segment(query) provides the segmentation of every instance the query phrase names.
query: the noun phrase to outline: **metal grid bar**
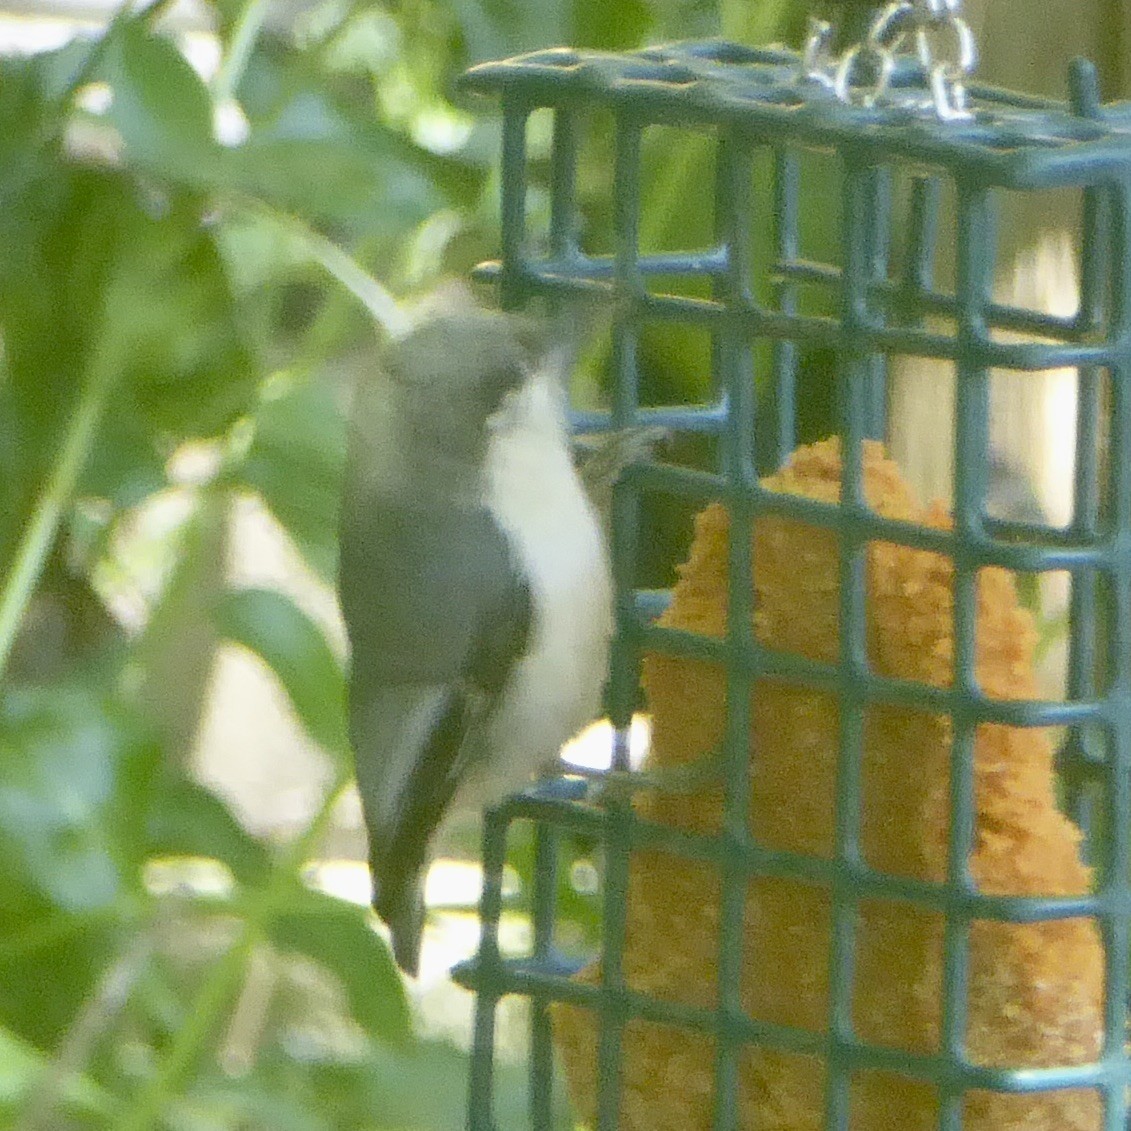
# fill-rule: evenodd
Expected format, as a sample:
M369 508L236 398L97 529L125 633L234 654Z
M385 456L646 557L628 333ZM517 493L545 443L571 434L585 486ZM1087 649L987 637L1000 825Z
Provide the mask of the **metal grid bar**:
M576 115L563 108L555 114L551 158L551 204L549 246L551 256L573 262L579 257L579 217L576 199L577 168L579 139ZM511 248L509 259L516 260L522 249Z
M773 447L772 453L774 467L783 464L797 444L797 421L796 396L799 356L796 342L785 339L775 339L772 344L770 393L774 416ZM774 151L773 195L773 210L775 257L778 264L796 260L799 254L799 227L800 165L797 153L783 146ZM771 285L778 312L790 317L797 316L800 309L800 295L797 281L780 272Z
M949 313L949 297L934 293L934 261L938 235L938 219L941 188L938 178L919 174L912 176L908 220L908 243L906 260L897 295L897 321L909 321L916 326L921 326L925 312ZM1012 311L1007 307L998 308L996 316L992 305L987 313L992 325L1005 325L1004 318ZM947 306L936 306L940 299Z
M1108 820L1108 855L1100 888L1102 895L1125 902L1131 895L1131 362L1127 357L1111 373L1111 462L1110 475L1111 521L1114 537L1111 565L1112 587L1110 677L1111 724L1108 736L1111 748L1104 788ZM1122 1131L1128 1123L1128 1059L1124 1044L1128 1020L1129 964L1131 960L1130 916L1108 911L1102 918L1106 957L1105 984L1105 1037L1102 1062L1105 1070L1105 1131ZM1113 334L1126 340L1131 331L1131 200L1131 178L1125 175L1123 182L1113 187L1110 232L1112 260L1125 266L1112 279L1109 314Z
M1074 536L1093 540L1100 532L1102 487L1100 462L1105 376L1098 368L1081 369L1078 381L1072 528ZM1084 190L1082 223L1083 237L1079 255L1080 299L1077 322L1081 334L1100 335L1106 319L1112 259L1109 244L1111 197L1107 188L1091 187ZM1073 575L1069 609L1067 694L1077 700L1095 696L1099 655L1099 619L1102 613L1100 577L1095 570L1083 570ZM1096 742L1095 732L1072 730L1058 760L1067 811L1088 838L1093 830L1095 791L1100 776L1090 749ZM1096 118L1100 113L1098 79L1095 67L1083 60L1076 60L1069 71L1073 108L1081 117Z
M723 766L727 801L720 835L694 834L646 820L614 796L601 811L576 802L562 780L503 803L485 824L484 940L479 957L457 973L478 992L469 1120L472 1131L494 1131L491 1103L494 1007L509 992L532 998L531 1126L552 1127L551 1002L579 1005L598 1017L597 1131L616 1131L626 1024L637 1019L705 1034L715 1043L713 1131L737 1131L740 1060L749 1044L818 1057L825 1065L826 1128L848 1127L854 1078L885 1071L924 1081L939 1094L938 1128L959 1131L969 1089L1022 1093L1089 1087L1103 1091L1106 1131L1126 1128L1131 1071L1124 1048L1131 942L1131 303L1131 109L1100 107L1086 66L1073 71L1073 110L981 89L976 97L999 113L993 127L953 128L834 106L791 80L795 56L692 43L621 57L554 52L477 69L471 84L504 92L502 261L480 272L500 280L505 303L593 290L614 296L612 410L579 418L587 429L655 422L720 437L719 474L651 464L634 468L615 491L613 550L618 629L609 694L617 769L627 769L627 725L635 700L639 655L645 649L722 664L728 674ZM1054 1069L984 1067L965 1055L970 922L1038 923L1090 917L1102 925L1106 958L1105 1046L1099 1063ZM991 723L1020 727L1067 727L1074 739L1065 752L1071 802L1081 814L1095 795L1107 838L1096 891L1072 898L988 896L977 891L967 866L974 836L973 759L976 730ZM883 704L935 713L952 719L947 877L941 885L877 872L863 860L860 840L863 736L868 710ZM750 691L767 677L834 695L840 708L834 855L829 859L765 848L748 827ZM988 448L988 371L995 366L1030 371L1077 367L1079 397L1073 519L1063 531L994 521L984 514ZM954 529L935 529L879 517L863 499L862 441L882 432L887 359L904 353L956 362ZM628 858L645 849L710 863L721 879L717 1001L709 1009L651 997L629 986L624 970ZM929 1056L871 1045L853 1031L852 993L859 905L865 900L899 901L945 921L942 1046ZM746 886L755 877L819 885L833 894L827 1032L813 1032L746 1016L740 991ZM1070 571L1072 584L1068 701L991 699L975 680L977 580L987 565L1025 572ZM872 540L943 554L955 563L953 685L938 688L871 672L866 651L865 565ZM633 589L642 494L725 501L731 517L727 635L717 640L652 624L665 596ZM823 664L759 645L752 629L752 523L768 514L785 516L834 533L840 549L839 656ZM1082 301L1076 316L1061 318L991 302L991 189L1055 186L1083 187ZM779 461L796 443L794 391L800 345L832 348L839 359L843 472L838 506L767 491L755 479L753 345L769 342L773 454ZM699 252L640 255L638 238L642 132L655 123L709 126L717 140L716 247ZM606 862L600 983L571 981L554 946L557 843L567 833L599 838ZM636 384L636 334L652 321L676 322L711 332L715 404L641 409ZM580 123L587 104L614 111L616 255L591 258L578 252L576 185ZM798 201L803 172L796 146L834 145L844 171L843 265L813 263L800 257ZM501 960L496 941L507 828L517 820L536 825L535 945L528 958ZM524 215L526 116L542 104L555 109L548 255L534 257ZM952 176L958 195L957 293L940 293L933 280L941 182ZM903 273L891 278L888 255L893 176L928 154L935 171L913 175ZM763 153L771 158L772 264L752 263L753 163ZM711 280L710 300L649 294L644 281L653 273ZM841 299L836 318L805 314L800 287L816 285ZM769 268L770 308L755 302L752 275ZM999 329L1031 335L1035 341L994 341ZM949 333L923 327L938 317L954 323Z
M498 930L502 907L503 873L506 861L507 827L509 823L505 811L486 814L484 819L483 888L480 905L481 940L476 963L475 987L477 992L473 1025L473 1054L469 1075L469 1131L494 1131L494 1060L496 1011L498 1002L505 992L506 976L498 950Z
M509 95L503 99L503 118L501 164L500 240L504 264L513 264L520 261L526 237L526 194L527 176L526 129L531 106L523 100ZM524 301L521 276L512 271L502 273L499 285L500 302L504 309L513 309Z
M789 315L759 310L729 311L710 300L641 294L628 301L623 318L634 323L671 322L718 332L736 333L755 339L801 341L837 351L842 346L843 330L837 319L813 315ZM1032 372L1093 366L1110 367L1118 362L1121 348L1118 343L1026 342L984 340L977 347L977 360L983 367ZM959 349L953 336L900 326L870 327L864 337L869 352L887 355L958 360ZM538 272L531 265L518 274L527 297L556 297L564 294L609 296L606 286ZM491 280L504 275L488 271L479 276Z
M606 883L602 920L601 985L603 991L599 1017L597 1131L615 1131L619 1120L623 1058L623 1032L627 1014L618 1004L626 990L623 966L627 905L621 894L627 890L633 812L627 801L613 800L608 804L604 840ZM638 667L634 636L633 576L639 523L639 500L630 484L619 484L614 488L611 548L618 630L613 649L609 690L609 714L617 733L612 762L619 773L629 769L627 735L635 700ZM626 296L643 289L638 269L641 132L638 122L618 120L615 142L615 174L616 284L618 295ZM639 404L635 329L620 322L613 327L612 348L613 386L612 424L619 429L633 426Z
M1106 234L1107 192L1094 186L1085 189L1083 205L1083 232L1078 269L1080 281L1080 303L1078 322L1083 332L1097 332L1101 326L1111 260ZM1069 68L1069 84L1072 110L1078 117L1095 121L1102 119L1104 110L1100 104L1098 74L1094 65L1083 59L1075 59Z
M957 294L960 307L958 342L969 359L959 360L957 375L955 435L955 527L957 538L954 556L954 687L957 693L951 714L953 733L950 771L949 831L947 881L952 890L974 893L975 889L967 864L974 844L974 748L977 720L971 707L980 694L975 673L977 645L977 568L966 551L968 543L980 533L987 474L989 397L987 369L977 362L977 344L985 337L984 308L992 288L993 262L986 249L995 247L988 194L975 186L958 184ZM947 915L944 930L944 987L942 1049L955 1064L964 1059L968 1009L970 919L964 915ZM940 1097L939 1131L962 1131L963 1089L945 1080Z
M554 961L554 939L557 905L559 831L551 826L536 825L534 829L534 889L532 894L533 958L536 963L547 966ZM549 1002L536 992L531 997L531 1028L529 1098L530 1124L533 1131L553 1131L554 1085L554 1053Z
M1124 164L1131 109L1105 107L1098 121L1079 117L1065 105L972 84L968 90L979 119L967 124L937 121L932 114L916 116L899 107L845 107L823 85L800 80L799 57L791 52L753 49L738 63L732 45L716 45L720 52L712 58L709 44L674 44L625 55L566 50L545 51L476 67L463 76L466 87L496 94L516 90L546 106L599 102L617 114L628 113L650 122L694 128L724 126L742 131L756 141L829 149L857 146L878 164L886 152L898 151L910 162L945 167L982 182L1038 189L1080 184L1082 170L1095 183L1118 175Z
M993 1069L954 1060L943 1054L925 1055L855 1042L838 1045L835 1052L851 1072L876 1071L913 1076L926 1082L961 1090L986 1089L1014 1095L1104 1085L1109 1071L1103 1064L1043 1069ZM602 989L519 965L509 966L500 984L503 992L527 997L536 992L550 998L596 1012L605 1007L608 995ZM634 1019L714 1036L718 1027L717 1011L655 998L629 990L617 997L617 1009ZM779 1051L811 1055L827 1062L835 1053L829 1038L811 1031L757 1021L745 1016L732 1021L742 1042Z
M748 842L750 777L749 754L751 674L732 658L752 645L752 514L741 506L732 507L728 551L727 636L723 646L728 654L725 728L722 749L725 786L723 837L727 843L741 846ZM746 909L746 879L741 870L724 863L721 877L714 1131L738 1131L739 1059L743 1047L738 1027L744 1012L741 997L743 953L741 945ZM716 217L717 233L726 254L727 270L721 289L725 302L738 309L749 305L753 269L750 235L754 221L750 188L753 179L752 150L740 137L724 136L719 144ZM723 436L722 471L729 484L751 486L758 481L754 447L756 390L752 352L749 341L721 334L716 357L720 386L725 392L729 411Z
M1131 913L1131 893L1111 892L1075 897L997 896L949 891L945 885L896 876L859 865L751 845L740 848L707 834L695 834L638 818L632 824L628 840L630 851L655 851L721 866L727 853L735 855L746 877L778 878L831 887L842 881L851 883L862 899L890 899L946 914L962 914L988 920L1017 923L1033 923L1106 914L1126 916ZM527 821L545 822L580 835L600 837L607 823L604 813L563 798L554 793L532 792L511 799L497 810L508 822ZM482 977L478 961L460 967L462 979L469 982ZM511 973L526 969L529 960L518 960L500 964ZM574 1000L569 989L560 1000Z
M868 674L858 677L857 686L870 703L928 710L937 713L950 713L964 706L977 725L998 724L1013 727L1039 728L1107 724L1111 716L1111 704L1107 698L1070 702L1019 699L1001 700L925 685L912 681ZM798 686L816 690L835 691L839 685L838 666L755 645L729 657L749 672L784 678ZM640 637L645 646L673 656L725 664L728 658L726 647L718 641L682 630L647 626L640 630Z
M707 326L733 321L740 321L742 331L779 340L785 345L813 334L834 334L840 325L835 319L802 318L784 304L775 312L752 307L733 310L708 300L641 294L637 316L688 319ZM528 258L521 269L526 285L535 293L606 293L609 288L599 285L613 276L615 265L610 257L577 255L569 258ZM1043 351L1052 346L1094 347L1095 327L1082 324L1079 318L1046 314L990 302L986 308L986 323L994 329L1032 334ZM716 250L702 252L641 256L636 267L642 276L702 275L712 278L725 270L724 257ZM898 318L891 334L875 337L876 350L925 356L953 357L955 346L948 335L907 334L909 328ZM843 286L843 272L837 267L788 256L775 262L774 272L781 282L806 282L824 285L834 292ZM1017 347L1017 358L1034 358L1029 343L1004 343L986 340L978 348L995 351L986 364L1017 368L1056 368L1076 362L1062 361L1063 354L1042 355L1042 361L1010 361L1009 345ZM914 290L912 309L917 313L956 319L959 306L954 296L928 290ZM895 310L908 306L908 285L879 277L863 285ZM490 261L477 268L477 277L486 283L498 279L502 265Z

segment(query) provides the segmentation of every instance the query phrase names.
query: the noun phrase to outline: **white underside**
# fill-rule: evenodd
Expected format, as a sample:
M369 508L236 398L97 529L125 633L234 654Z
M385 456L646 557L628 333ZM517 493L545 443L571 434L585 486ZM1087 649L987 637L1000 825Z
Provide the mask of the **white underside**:
M473 771L459 793L462 804L490 804L529 781L533 773L556 760L562 746L599 713L613 627L612 589L605 545L598 518L574 470L557 376L550 372L537 375L509 398L492 433L487 462L486 503L510 541L523 574L531 588L533 615L528 652L515 668L490 723L487 756L478 773Z

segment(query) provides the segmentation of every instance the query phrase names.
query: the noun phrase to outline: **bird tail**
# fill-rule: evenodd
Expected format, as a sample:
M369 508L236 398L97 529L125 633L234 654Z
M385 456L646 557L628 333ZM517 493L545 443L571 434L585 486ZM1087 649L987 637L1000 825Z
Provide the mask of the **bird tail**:
M418 976L422 933L424 919L423 870L415 870L410 874L401 873L393 875L374 860L370 865L373 878L372 904L378 915L389 929L394 959L401 970L413 977Z
M423 885L429 862L429 844L454 794L458 779L455 767L466 733L466 704L464 696L451 687L413 688L384 688L365 699L359 696L351 712L358 778L369 837L373 908L391 931L394 956L401 969L414 977L418 972L420 945L424 916Z

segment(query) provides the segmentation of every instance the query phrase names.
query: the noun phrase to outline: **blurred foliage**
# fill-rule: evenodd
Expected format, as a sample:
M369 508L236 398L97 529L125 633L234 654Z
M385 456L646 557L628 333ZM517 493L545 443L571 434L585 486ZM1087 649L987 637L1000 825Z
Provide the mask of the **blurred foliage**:
M51 52L0 60L0 688L0 1124L17 1128L214 1129L444 1129L462 1125L466 1063L455 1048L415 1038L400 976L362 910L304 883L350 771L342 722L343 668L323 630L283 593L232 589L224 568L232 506L252 496L272 512L315 575L332 582L348 380L364 366L395 306L495 250L497 121L459 96L454 79L471 62L559 42L607 48L719 31L750 40L789 37L797 30L785 0L715 5L711 0L528 0L422 0L385 6L345 0L290 7L222 0L206 7L220 41L220 68L207 83L186 61L163 0ZM313 820L284 845L261 842L191 774L190 756L216 647L225 640L255 653L276 676L306 733L327 752L332 780ZM709 204L694 141L668 141L647 204L650 239L709 241ZM656 346L648 360L651 388L692 390L703 376L701 355ZM608 203L596 148L586 171L584 208L598 239L608 228ZM502 1072L499 1128L520 1126L525 1102L520 1078ZM591 904L565 886L566 911L591 936ZM515 866L528 879L531 852L520 845Z

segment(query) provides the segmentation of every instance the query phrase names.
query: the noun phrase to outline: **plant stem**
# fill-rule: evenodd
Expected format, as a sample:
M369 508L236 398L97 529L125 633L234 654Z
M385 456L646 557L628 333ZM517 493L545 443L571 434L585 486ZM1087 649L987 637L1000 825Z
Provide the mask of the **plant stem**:
M55 1125L54 1116L67 1087L80 1078L97 1040L124 1007L136 983L147 966L153 950L153 934L145 932L134 937L119 958L104 972L94 993L86 999L74 1021L64 1035L44 1073L38 1079L28 1106L13 1131L34 1131L38 1128Z
M21 624L56 536L64 512L71 500L96 437L98 424L119 370L105 354L97 354L93 362L87 380L63 440L63 446L24 532L13 562L0 587L0 685Z
M269 9L268 0L247 0L242 9L236 22L228 51L221 64L213 82L213 95L216 103L223 103L234 97Z
M396 335L408 329L409 318L401 308L393 294L376 278L367 272L349 253L296 216L257 200L247 198L236 203L269 220L302 245L312 261L320 266L351 295L362 304L386 334Z
M339 797L351 779L350 771L340 769L323 797L322 804L305 830L284 849L272 872L270 881L257 897L249 900L240 935L213 970L197 994L190 1013L162 1065L115 1125L116 1131L151 1131L160 1124L160 1116L169 1101L180 1092L204 1048L233 1001L243 980L246 965L255 949L267 935L270 922L285 904L299 871L315 850L326 832Z

